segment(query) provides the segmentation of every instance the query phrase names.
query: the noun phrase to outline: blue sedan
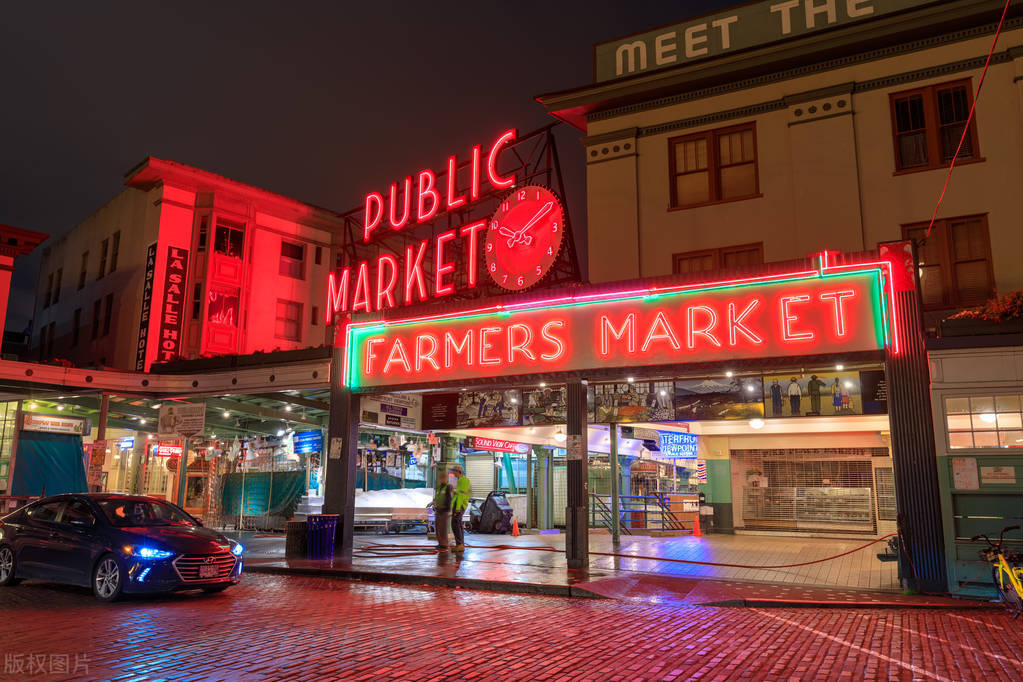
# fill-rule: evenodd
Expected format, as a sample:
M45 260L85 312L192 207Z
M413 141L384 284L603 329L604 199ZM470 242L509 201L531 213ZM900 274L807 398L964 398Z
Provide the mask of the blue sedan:
M23 579L33 579L91 587L98 600L113 601L127 593L151 593L190 589L218 592L237 583L242 571L243 546L213 530L204 528L200 522L175 505L151 497L103 493L88 494L65 494L39 500L0 519L0 587L15 585Z

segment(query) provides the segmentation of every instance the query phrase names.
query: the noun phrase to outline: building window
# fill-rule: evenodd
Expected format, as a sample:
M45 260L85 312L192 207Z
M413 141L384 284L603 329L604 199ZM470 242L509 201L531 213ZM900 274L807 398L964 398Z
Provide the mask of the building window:
M669 139L669 173L671 180L670 195L672 208L685 208L714 203L758 196L758 181L755 124L749 123L741 125Z
M297 302L289 301L278 299L276 305L276 316L275 335L277 338L300 341L300 328L302 316L302 304Z
M107 294L105 301L105 311L103 325L103 337L107 336L110 332L113 306L113 294Z
M981 304L994 294L994 280L986 216L970 216L935 221L930 236L925 239L928 223L903 226L903 233L906 238L916 240L921 296L924 308L929 310L960 307Z
M94 303L93 310L91 336L91 339L96 340L99 335L100 324L101 320L102 302L99 298Z
M55 335L55 322L50 322L47 326L48 330L47 339L47 347L46 354L47 358L53 358L54 356L53 352Z
M304 279L304 256L305 250L304 245L281 240L281 254L279 266L279 275L290 277L297 279Z
M106 267L109 248L109 239L104 239L101 244L101 251L99 269L97 279L102 279L106 273Z
M318 319L319 315L318 306L311 306L311 316L310 325L314 326L318 325Z
M82 311L81 308L75 308L73 316L73 323L71 347L77 347L80 338L81 316Z
M214 242L214 251L219 254L234 258L242 258L244 241L244 230L239 226L217 220Z
M79 290L84 288L87 276L88 260L89 252L87 251L82 254L80 271L77 288Z
M55 273L54 282L54 287L52 300L52 304L58 303L60 296L62 285L62 277L63 269L59 268Z
M947 167L950 163L962 137L972 102L971 82L969 79L897 93L890 95L896 166L896 171L913 171ZM975 120L964 140L959 156L960 160L979 159L979 148Z
M202 216L200 220L199 232L198 239L197 252L202 253L206 251L208 235L208 216Z
M192 306L192 319L196 320L200 319L203 293L202 288L202 282L198 282L194 284Z
M740 245L704 250L673 254L673 273L680 274L736 268L747 266L763 264L763 244L759 243Z
M114 272L117 267L120 239L120 231L114 232L111 251L109 272Z
M990 396L945 397L946 424L950 449L985 448L1023 448L1023 395L1016 394Z
M322 261L322 246L316 246L314 253L314 261L315 265L320 265Z
M42 307L45 309L51 304L51 300L53 293L53 289L54 273L51 272L48 276L47 281L47 285Z

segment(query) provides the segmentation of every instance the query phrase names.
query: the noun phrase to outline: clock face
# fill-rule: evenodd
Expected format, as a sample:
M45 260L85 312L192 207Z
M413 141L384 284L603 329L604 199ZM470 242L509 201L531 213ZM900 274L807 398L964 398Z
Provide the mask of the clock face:
M533 285L545 276L556 258L562 243L564 228L564 211L558 197L545 187L530 185L516 188L503 200L489 221L485 244L486 268L494 282L503 288L512 291L523 290Z

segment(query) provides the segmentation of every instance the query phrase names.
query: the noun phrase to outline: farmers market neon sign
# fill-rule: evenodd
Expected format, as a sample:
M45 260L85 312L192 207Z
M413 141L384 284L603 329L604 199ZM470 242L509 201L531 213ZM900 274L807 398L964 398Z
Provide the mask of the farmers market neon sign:
M780 275L664 287L651 287L611 293L566 295L536 302L487 306L454 314L425 316L389 322L351 323L345 329L345 384L353 388L399 385L611 367L649 366L728 359L781 357L791 355L862 351L889 347L897 354L898 343L889 311L893 293L888 262L831 266L822 257L819 268Z

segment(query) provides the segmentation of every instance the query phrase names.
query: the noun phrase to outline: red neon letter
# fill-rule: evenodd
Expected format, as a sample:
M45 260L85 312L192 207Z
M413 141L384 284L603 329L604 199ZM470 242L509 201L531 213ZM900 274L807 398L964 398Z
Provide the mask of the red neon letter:
M481 156L481 149L479 145L475 145L472 151L472 175L470 187L470 201L476 201L480 195Z
M829 300L833 301L835 313L835 321L836 335L840 337L846 335L846 327L844 317L844 311L843 300L846 298L851 298L855 296L856 292L852 290L843 290L839 291L822 293L818 296L822 301Z
M457 168L456 155L451 155L448 160L447 171L447 189L446 204L447 210L451 210L464 204L466 200L464 195L458 195Z
M456 230L451 230L437 236L435 247L435 282L434 295L437 297L450 294L454 292L454 285L443 281L444 276L454 271L455 267L454 263L444 263L444 245L456 237Z
M736 314L736 307L734 303L728 303L728 320L729 340L730 346L735 346L737 342L736 331L745 336L748 340L755 344L762 344L763 340L748 327L743 324L743 320L759 305L760 299L753 299L749 305L737 316Z
M422 371L423 361L427 362L436 370L440 369L438 364L434 358L434 356L438 349L438 339L434 335L427 333L416 336L416 353L415 364L416 372ZM428 341L430 345L429 351L424 351L424 341Z
M791 303L798 302L807 302L811 299L809 295L800 295L798 296L789 296L781 298L781 309L783 321L782 326L782 333L783 339L787 341L800 340L810 340L814 338L814 332L793 332L791 328L791 322L798 320L797 316L791 313L789 307Z
M356 280L352 309L354 311L361 309L366 312L372 312L371 305L369 299L369 287L368 265L366 261L360 263Z
M480 332L481 336L480 351L480 365L497 365L502 363L499 357L488 357L486 353L493 348L493 344L488 341L488 335L499 333L502 331L500 327L483 327Z
M417 193L417 221L422 222L427 221L435 215L440 205L440 196L435 188L436 176L430 169L425 169L418 174ZM428 211L424 209L427 197L429 197L430 203L430 207Z
M350 268L346 267L341 273L339 282L337 279L334 272L329 273L328 278L327 313L327 325L332 324L334 314L346 311L348 304L348 292L349 286Z
M383 216L383 197L376 191L366 195L364 215L364 241L369 241L371 232L379 225Z
M457 354L466 356L466 366L473 366L473 333L471 329L466 331L462 339L461 343L456 343L455 338L451 332L445 332L444 351L444 360L446 369L452 367L452 351Z
M508 363L514 362L516 352L520 352L527 358L531 360L536 360L533 352L528 348L532 341L532 333L530 327L522 323L518 323L508 326ZM515 339L515 330L522 330L524 333L524 338L519 344Z
M400 220L396 216L397 187L395 182L390 185L389 200L389 218L392 229L399 230L403 228L408 222L410 216L411 194L411 177L407 176L404 181L404 195L403 212Z
M499 189L509 187L515 183L515 177L514 173L510 176L502 178L497 174L497 156L503 146L516 138L516 129L511 129L500 136L491 149L488 156L488 179L493 187Z
M680 350L680 345L669 323L662 312L658 312L652 324L641 349L645 353L648 349L652 341L660 339L668 340L672 347L676 350ZM659 326L661 331L655 333Z
M385 339L381 338L373 338L366 341L366 356L365 371L366 375L372 374L372 364L377 355L374 352L374 346L380 344L384 343Z
M477 279L477 254L478 244L477 233L486 227L486 221L480 221L467 225L461 228L460 234L464 237L468 235L469 239L468 250L468 288L475 288Z
M687 342L687 346L691 349L695 348L695 336L698 335L702 336L716 346L720 347L720 343L711 333L717 322L717 316L714 310L708 306L690 306L687 310L688 325ZM698 310L705 313L708 319L708 323L703 327L698 329L695 325L695 312Z
M615 330L607 315L602 315L600 321L601 355L606 356L609 354L609 344L608 333L614 336L616 340L620 340L628 332L627 343L628 354L636 353L636 333L635 328L636 314L630 313L626 318L619 330Z
M412 255L414 247L410 245L406 247L405 280L403 305L409 305L413 303L412 298L412 284L414 279L420 301L427 301L427 295L425 282L422 267L422 262L425 252L427 241L423 240L420 244L414 261Z
M400 338L394 338L394 343L389 354L383 370L385 374L390 373L390 367L392 363L401 363L407 373L411 373L411 367L404 346Z
M396 259L392 256L388 254L383 254L377 260L377 275L376 282L377 286L376 295L376 308L379 312L384 309L384 302L386 299L387 307L396 307L395 299L393 294L393 290L397 282L397 274L398 265ZM387 265L390 273L386 283L384 285L384 265Z
M554 352L541 354L541 359L550 361L559 359L564 355L565 349L564 343L550 332L553 327L564 328L566 323L560 320L547 322L541 329L541 336L550 343L555 346Z

